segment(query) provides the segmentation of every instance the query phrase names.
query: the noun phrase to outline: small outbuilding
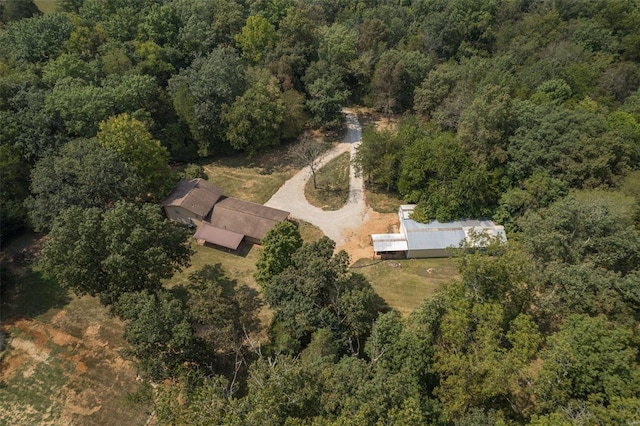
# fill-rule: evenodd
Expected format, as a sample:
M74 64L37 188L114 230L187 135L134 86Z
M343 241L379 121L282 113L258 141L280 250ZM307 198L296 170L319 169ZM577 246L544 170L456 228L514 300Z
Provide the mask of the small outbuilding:
M375 254L384 257L428 258L449 257L449 247L458 247L463 242L473 243L471 235L483 233L490 236L497 236L506 241L506 235L503 227L489 220L463 220L452 222L442 223L435 221L428 223L420 223L410 217L416 205L401 205L398 211L400 226L400 232L396 234L375 234L371 236Z

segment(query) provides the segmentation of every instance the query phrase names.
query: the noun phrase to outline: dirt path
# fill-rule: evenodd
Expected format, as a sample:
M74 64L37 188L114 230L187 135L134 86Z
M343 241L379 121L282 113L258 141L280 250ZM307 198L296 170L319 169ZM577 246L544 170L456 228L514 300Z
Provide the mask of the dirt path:
M325 211L312 205L307 201L304 191L305 185L311 174L310 167L305 167L285 183L265 204L267 206L289 211L292 217L304 220L317 226L339 246L346 242L350 233L361 227L367 219L369 212L363 197L363 179L356 176L353 166L350 171L350 191L348 200L344 207L336 211ZM352 157L361 140L361 127L355 115L345 110L347 122L347 133L342 142L329 151L322 159L320 167L344 152L350 152Z

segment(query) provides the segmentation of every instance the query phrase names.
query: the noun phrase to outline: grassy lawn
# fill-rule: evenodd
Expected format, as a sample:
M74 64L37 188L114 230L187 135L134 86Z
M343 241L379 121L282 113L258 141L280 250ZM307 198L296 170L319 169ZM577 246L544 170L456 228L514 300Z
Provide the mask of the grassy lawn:
M404 204L404 201L400 198L398 194L392 193L388 193L381 189L374 186L366 187L366 202L373 210L379 213L397 213L399 205Z
M48 14L54 12L56 9L58 4L58 0L34 0L34 2L40 11L44 14Z
M313 180L311 177L307 182L305 188L305 195L309 203L324 210L338 210L346 204L349 194L350 153L346 152L330 161L316 173L317 190L313 186Z
M359 259L352 267L351 271L361 273L367 277L377 294L381 297L392 307L400 311L403 315L407 315L421 304L423 300L430 297L444 284L458 277L455 259L447 258L440 259L411 259L389 260L384 261L367 259Z
M257 157L248 158L242 154L223 157L202 165L210 181L222 187L225 195L240 198L245 200L263 204L281 187L284 182L294 175L300 167L288 160L287 146L275 148Z

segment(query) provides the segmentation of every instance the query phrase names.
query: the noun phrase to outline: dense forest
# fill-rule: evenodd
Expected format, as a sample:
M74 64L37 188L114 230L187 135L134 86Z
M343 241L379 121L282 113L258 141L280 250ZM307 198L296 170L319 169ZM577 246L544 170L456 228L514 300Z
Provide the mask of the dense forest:
M30 0L0 1L0 220L2 240L29 229L50 234L38 260L40 266L74 293L94 295L125 322L125 336L145 378L157 384L153 397L160 424L462 425L509 424L556 425L630 424L640 416L640 3L636 0L365 0L59 0L58 11L42 15ZM343 125L342 106L363 105L399 121L389 129L366 128L354 163L371 189L390 192L417 206L416 219L448 221L464 217L490 217L507 227L510 242L491 241L485 251L462 246L457 252L460 276L406 317L386 306L363 276L349 269L349 257L327 238L305 243L291 223L280 224L265 240L255 276L262 294L229 281L222 265L210 265L191 275L187 285L166 290L161 283L190 262L189 231L164 220L157 205L179 177L194 177L203 172L195 165L177 174L169 166L232 153L256 154L296 139L306 128L334 131ZM274 312L266 343L254 339L261 327L255 313L262 302Z

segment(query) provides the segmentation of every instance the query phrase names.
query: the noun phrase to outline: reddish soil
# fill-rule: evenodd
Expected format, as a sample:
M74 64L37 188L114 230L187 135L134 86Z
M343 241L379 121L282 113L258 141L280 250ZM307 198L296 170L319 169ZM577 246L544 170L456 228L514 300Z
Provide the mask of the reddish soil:
M397 214L393 213L382 214L370 210L367 216L366 222L359 228L354 231L350 231L345 237L345 243L341 244L337 249L346 251L350 256L352 263L363 258L372 258L374 255L371 240L371 234L380 233L388 233L397 232L398 226L398 221Z

